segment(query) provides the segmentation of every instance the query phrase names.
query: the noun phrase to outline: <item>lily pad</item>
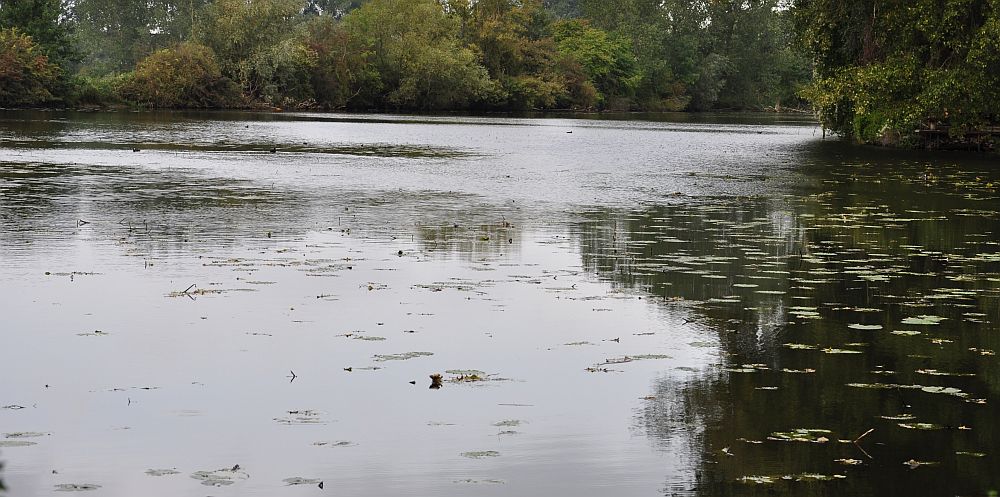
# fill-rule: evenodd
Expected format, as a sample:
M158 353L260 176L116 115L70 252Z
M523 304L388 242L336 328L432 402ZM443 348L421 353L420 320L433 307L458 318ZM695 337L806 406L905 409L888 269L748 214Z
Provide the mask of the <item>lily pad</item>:
M0 448L25 447L29 446L36 445L36 442L29 441L25 440L0 440Z
M485 451L473 451L461 453L460 455L467 458L474 459L480 459L496 457L500 456L500 452L489 450Z
M847 328L858 330L879 330L883 329L883 325L874 324L876 325L856 324L850 324Z
M294 410L292 411L287 411L288 415L280 418L274 418L275 421L281 424L291 425L314 424L326 424L320 417L320 413L313 410Z
M493 422L493 426L498 427L514 427L519 426L524 422L520 420L505 420L494 423Z
M769 476L757 475L752 476L744 476L736 480L741 483L750 484L773 484L777 481L775 477Z
M337 441L325 441L315 442L312 444L313 446L332 447L345 447L356 446L357 444L353 442L344 440L339 440Z
M373 359L377 362L404 360L412 359L419 357L432 356L433 352L404 352L406 353L379 355L375 355Z
M899 423L898 426L908 429L917 430L930 431L944 429L944 426L938 424L928 423Z
M829 430L823 429L807 429L801 428L786 432L772 432L767 438L768 440L790 442L824 443L829 442L829 438L824 436L833 433Z
M148 469L145 473L150 476L166 476L173 475L181 473L175 469L171 468L172 469Z
M71 483L66 484L60 484L54 485L55 491L67 492L90 491L96 490L101 488L101 485L92 484L86 483L81 484Z
M299 477L293 477L282 480L287 486L302 485L317 485L323 481L319 479L314 479Z
M202 485L219 487L232 485L239 480L244 480L249 478L249 474L242 470L238 464L230 468L225 468L212 471L197 471L191 474L190 477L197 480L201 480Z
M921 315L914 317L909 317L902 320L902 324L911 325L939 325L943 321L947 319L943 317L932 315Z

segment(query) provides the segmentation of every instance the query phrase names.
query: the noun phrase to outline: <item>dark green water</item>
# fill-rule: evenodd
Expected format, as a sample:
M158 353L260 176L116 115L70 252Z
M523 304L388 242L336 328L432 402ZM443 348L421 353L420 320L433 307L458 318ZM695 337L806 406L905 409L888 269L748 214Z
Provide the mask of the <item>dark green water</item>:
M0 458L7 495L44 495L67 489L102 495L282 495L334 492L340 495L987 495L999 488L997 416L1000 299L1000 173L994 158L859 148L821 138L813 122L788 116L642 116L643 120L376 116L290 114L66 114L9 112L0 114L0 376ZM432 373L444 374L443 389L427 389Z

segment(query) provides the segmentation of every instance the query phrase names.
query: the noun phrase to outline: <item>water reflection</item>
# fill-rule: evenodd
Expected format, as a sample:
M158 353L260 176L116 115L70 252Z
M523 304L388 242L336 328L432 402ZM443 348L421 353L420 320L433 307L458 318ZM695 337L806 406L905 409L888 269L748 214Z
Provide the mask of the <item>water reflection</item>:
M1000 486L994 468L1000 441L991 421L996 418L998 329L1000 318L1000 251L994 235L1000 228L995 206L997 173L972 157L957 165L940 156L914 160L867 162L857 157L815 165L812 180L797 195L774 199L718 199L711 202L646 208L638 211L599 210L586 213L579 238L585 267L619 285L648 292L671 304L681 301L719 332L723 354L716 371L694 381L663 380L655 392L681 392L682 402L652 400L640 419L653 439L670 441L684 427L696 433L702 456L697 491L704 495L788 494L793 495L981 495Z
M354 495L466 495L469 486L490 495L584 494L606 486L618 495L765 494L806 495L981 494L1000 485L993 471L1000 442L992 424L1000 378L995 356L1000 308L998 173L978 158L865 151L810 139L808 127L736 117L700 122L688 116L662 122L501 118L211 114L59 115L0 119L0 272L7 336L26 351L2 363L15 382L3 393L32 408L33 427L66 444L19 452L11 482L30 495L50 491L46 458L58 452L83 483L93 476L128 487L147 484L145 469L177 466L190 475L238 463L255 471L246 493L272 496L286 477L330 475L329 484ZM472 367L497 380L468 386L453 381L427 397L427 375ZM151 496L191 492L180 477L150 489ZM96 408L71 416L66 390L94 402ZM93 446L116 463L90 469ZM309 422L278 423L304 411ZM285 144L287 153L269 154L269 144ZM181 291L196 283L197 299ZM635 437L620 437L631 421Z

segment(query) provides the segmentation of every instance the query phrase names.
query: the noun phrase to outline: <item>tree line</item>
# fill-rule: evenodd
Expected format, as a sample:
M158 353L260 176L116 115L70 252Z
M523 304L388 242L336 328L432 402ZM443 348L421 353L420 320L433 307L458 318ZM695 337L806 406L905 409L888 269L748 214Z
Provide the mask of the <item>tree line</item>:
M239 108L272 107L326 110L519 110L556 109L657 111L770 108L801 105L800 92L813 76L810 59L795 36L793 11L780 0L139 0L0 0L0 106L81 106L119 104L163 108Z

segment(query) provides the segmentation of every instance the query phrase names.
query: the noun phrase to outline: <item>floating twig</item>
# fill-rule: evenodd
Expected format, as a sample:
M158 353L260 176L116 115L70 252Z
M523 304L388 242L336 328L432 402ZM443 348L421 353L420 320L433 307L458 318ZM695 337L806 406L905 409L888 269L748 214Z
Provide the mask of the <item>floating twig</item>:
M862 439L867 436L875 430L874 428L871 428L855 439L852 441L856 444Z

